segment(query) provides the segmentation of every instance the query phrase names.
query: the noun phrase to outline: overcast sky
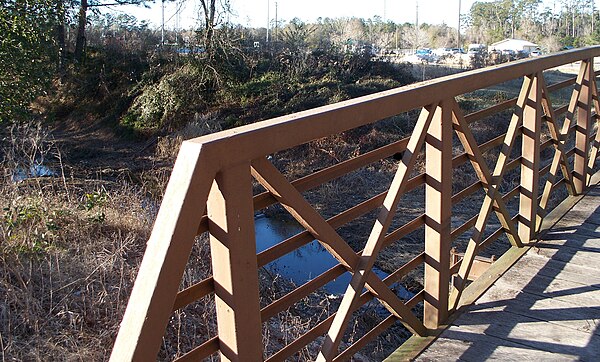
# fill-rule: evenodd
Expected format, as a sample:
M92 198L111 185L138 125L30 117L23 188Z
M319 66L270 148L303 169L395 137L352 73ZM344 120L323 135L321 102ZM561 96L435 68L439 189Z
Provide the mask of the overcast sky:
M461 14L467 14L475 0L336 0L230 0L234 14L229 17L231 22L253 27L266 27L268 17L274 22L276 3L278 20L288 21L296 17L309 22L321 18L355 17L367 19L376 16L399 23L415 23L418 3L418 10L419 23L440 24L444 23L455 28L458 23L458 7L461 2ZM178 0L165 3L165 26L170 29L175 28L178 20L180 28L189 28L195 24L199 11L199 2L195 0ZM147 20L157 27L161 24L161 0L156 0L154 4L148 9L134 6L119 7L119 9L135 16L140 20ZM559 0L544 0L544 4L551 7L559 4ZM180 9L177 17L177 9Z

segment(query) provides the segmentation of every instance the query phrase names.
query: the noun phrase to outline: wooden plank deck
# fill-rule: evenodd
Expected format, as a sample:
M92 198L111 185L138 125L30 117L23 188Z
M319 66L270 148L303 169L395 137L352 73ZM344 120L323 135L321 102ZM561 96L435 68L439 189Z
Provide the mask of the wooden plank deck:
M418 361L462 360L469 361L498 360L538 360L545 361L568 360L600 361L600 185L596 184L584 197L545 234L541 241L534 246L510 269L472 306L446 329L434 343L418 357Z

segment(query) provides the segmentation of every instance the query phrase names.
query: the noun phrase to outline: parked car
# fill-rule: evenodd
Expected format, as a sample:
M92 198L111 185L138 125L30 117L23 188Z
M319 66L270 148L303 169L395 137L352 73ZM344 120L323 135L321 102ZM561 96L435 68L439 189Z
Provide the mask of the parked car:
M434 54L429 48L423 48L421 49L417 49L415 53L416 57L423 62L427 62L428 63L433 62L437 62L440 58Z
M508 59L509 60L515 60L517 56L517 53L513 50L509 49L505 49L501 51L502 55Z
M467 55L468 54L472 54L470 55L477 54L482 54L486 52L487 48L485 45L481 44L470 44L468 47Z
M437 56L442 57L447 56L452 54L451 48L438 48L432 51Z

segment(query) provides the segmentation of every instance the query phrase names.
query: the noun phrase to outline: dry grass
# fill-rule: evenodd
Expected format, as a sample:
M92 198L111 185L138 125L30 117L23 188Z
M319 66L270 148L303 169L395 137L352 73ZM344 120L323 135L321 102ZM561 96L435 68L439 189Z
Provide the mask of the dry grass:
M168 176L169 167L134 175L126 170L108 180L102 180L102 174L95 178L80 179L65 170L61 153L48 134L39 126L34 124L11 128L1 144L2 166L0 233L0 302L0 347L3 360L107 360L134 281ZM274 155L273 162L289 179L295 179L405 137L417 115L414 111L373 125L315 141ZM307 200L325 217L330 217L386 190L398 164L391 158L374 163L305 193ZM336 310L338 301L319 290L263 325L264 354L270 355L309 330ZM214 298L207 297L171 315L159 356L160 360L176 358L216 334ZM158 141L156 156L167 164L174 159L182 140L217 131L215 114L199 118L182 130ZM377 266L388 271L393 271L423 250L423 230L410 234L381 253ZM211 275L210 252L205 234L197 239L180 287L185 288ZM264 306L291 291L295 286L280 277L260 270L261 305ZM338 230L356 251L363 247L374 218L374 211ZM471 125L479 144L506 131L510 117L509 111ZM401 225L424 212L424 192L422 186L404 197L393 227ZM369 304L357 313L344 338L350 344L382 319ZM401 327L394 327L367 348L375 360L385 357L409 334ZM479 212L482 194L478 194L460 203L453 219L453 228ZM14 183L15 170L29 170L37 164L49 165L55 173L52 177L34 177ZM453 171L454 193L477 180L470 164ZM421 267L402 281L412 291L422 290L423 272ZM293 360L312 360L321 341L317 340L300 351ZM517 171L507 174L502 190L509 190L520 181ZM484 156L491 168L497 157L497 150ZM467 233L454 244L462 250L471 233ZM424 161L421 156L415 170L423 171ZM463 103L479 105L478 100L465 99ZM455 154L463 149L455 142ZM490 253L502 252L501 248L492 248ZM493 217L489 223L495 227L498 223ZM363 356L358 356L357 360L369 360Z
M161 192L167 179L162 172L147 171L135 177L126 172L112 180L102 180L103 173L99 171L96 178L81 179L64 171L59 150L48 133L36 124L15 128L2 142L2 163L4 172L0 189L0 288L3 292L0 301L0 345L2 360L46 361L50 360L83 361L107 361L132 288L158 208ZM264 324L265 355L270 355L297 338L333 313L339 301L328 299L324 291L317 291ZM216 334L214 298L210 296L172 314L159 354L159 359L168 360L182 355ZM196 239L180 288L185 288L212 275L207 234ZM260 273L262 306L266 305L289 292L295 287L292 283L263 269ZM31 177L15 183L13 176L17 171L42 162L55 173L47 177ZM318 340L297 353L294 358L299 361L312 359L318 350ZM332 191L349 190L345 180L337 185L330 185ZM355 328L351 333L362 333L362 328Z
M0 189L0 204L2 208L0 219L0 304L2 359L36 361L59 360L102 360L107 358L127 301L154 217L153 201L147 199L143 190L124 183L93 180L78 180L64 174L60 153L49 135L38 124L11 128L2 143L2 168L4 172ZM15 183L14 174L41 164L53 169L54 177L32 177Z
M24 181L15 185L6 181L0 191L0 202L3 208L0 224L0 288L3 292L0 302L2 352L3 360L80 360L85 361L106 359L123 313L149 233L154 216L142 192L127 185L85 182L78 184L70 181L65 184L59 177Z

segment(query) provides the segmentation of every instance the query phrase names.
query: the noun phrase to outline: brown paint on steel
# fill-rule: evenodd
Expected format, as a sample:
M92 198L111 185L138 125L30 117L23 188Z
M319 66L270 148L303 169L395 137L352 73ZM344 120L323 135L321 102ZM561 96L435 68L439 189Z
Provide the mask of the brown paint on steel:
M426 144L426 172L425 205L426 220L425 231L425 267L424 288L425 292L424 315L424 324L429 330L436 329L448 319L448 303L450 274L448 268L450 258L452 199L452 143L453 139L452 116L453 103L446 98L436 110L436 116L432 121L427 131Z
M541 103L542 99L541 72L530 77L531 86L527 96L527 99L523 106L523 124L521 150L521 190L519 208L519 237L524 241L534 240L537 227L537 215L539 188L540 152L540 140L542 112Z
M207 205L209 224L211 257L215 291L215 303L221 360L233 361L262 360L262 333L259 300L259 287L257 266L250 164L246 163L217 174L210 193Z
M577 85L581 87L576 108L576 123L577 127L575 131L575 147L576 151L574 161L573 171L575 192L580 195L585 189L587 185L589 171L588 168L588 160L590 148L589 141L591 129L591 121L592 91L591 91L593 67L593 59L582 62L580 73L582 76L578 81Z
M548 86L543 97L538 93L544 88L541 70L582 59L589 59L600 54L600 47L591 47L441 78L428 82L383 92L195 139L184 143L170 182L110 360L150 360L155 358L171 311L182 307L216 290L219 301L219 335L183 356L181 360L202 358L215 352L216 343L220 345L222 358L236 360L252 356L252 360L262 360L260 321L280 311L345 269L370 271L369 265L359 266L360 257L336 237L334 225L342 225L375 208L389 195L381 194L327 220L309 215L314 209L296 200L291 206L299 208L298 219L312 219L305 226L311 231L277 249L256 257L252 237L239 231L251 229L253 211L278 202L285 204L286 198L406 149L409 139L404 139L291 182L292 188L279 195L278 186L252 199L247 181L249 162L280 150L338 133L432 103L436 104L461 94L529 74L537 74L542 84L527 95L531 103L525 104L513 99L460 118L464 128L470 123L519 104L525 109L523 117L527 122L541 118L540 107L544 106L549 122L566 111L567 115L562 134L552 132L552 139L540 145L538 140L537 150L553 145L558 148L572 129L578 132L577 147L562 153L560 166L566 168L566 160L575 154L587 163L579 162L575 172L586 183L593 161L585 159L590 148L590 120L599 118L590 109L592 100L598 110L598 97L592 68L584 65L578 77ZM258 307L258 286L254 281L247 283L248 275L252 281L258 265L311 240L312 236L324 238L341 264L260 311ZM473 150L453 157L441 154L429 163L439 166L448 158L454 167L471 160L481 180L451 197L451 191L440 195L454 203L484 187L498 184L504 172L521 164L539 170L539 160L523 147L523 156L509 162L505 153L507 136L497 137L479 146L471 140L468 144ZM205 204L216 174L222 190L212 189L211 243L216 254L239 260L216 266L216 278L208 278L177 294L177 288L196 233L205 231L209 228L208 218L197 211ZM421 254L382 281L371 273L364 282L369 291L353 298L356 304L340 312L346 315L367 300L376 297L411 329L418 331L420 323L408 309L426 299L424 290L404 305L387 287L428 258ZM516 234L511 228L518 216L507 221L504 200L520 192L518 187L502 197L492 197L490 206L503 221L503 227L482 242L478 242L466 259L475 258L475 254L505 232L510 236ZM367 254L375 256L379 250L419 227L437 213L429 209L426 216L419 217L387 235L378 235L380 240L367 247ZM289 356L329 329L336 316L331 317L273 356L272 361ZM552 111L546 93L568 86L577 83L570 105ZM501 144L503 138L505 143L495 170L486 177L481 154ZM404 188L396 189L396 198L432 179L430 175L420 174L405 182ZM450 240L473 226L471 219L438 241ZM534 189L529 196L535 209L540 198L544 204L545 195L538 196ZM229 246L236 239L243 250L230 253ZM523 139L531 138L532 123L527 123ZM520 130L511 121L513 143ZM551 185L569 184L569 175ZM556 166L552 165L540 170L554 174ZM532 219L546 213L539 206ZM597 139L592 148L592 156L598 152ZM236 301L243 299L252 301L245 306ZM238 225L238 233L229 229L229 225ZM342 355L350 355L357 345ZM443 291L435 298L444 300ZM257 138L271 141L256 143ZM223 316L232 311L234 316ZM451 268L441 271L448 274ZM246 330L245 325L255 326Z
M196 234L198 208L202 210L208 196L215 170L210 158L204 156L202 146L194 143L185 143L181 148L165 193L163 204L168 206L160 209L142 261L134 287L110 357L110 361L146 361L155 360L169 319L183 272Z

